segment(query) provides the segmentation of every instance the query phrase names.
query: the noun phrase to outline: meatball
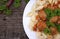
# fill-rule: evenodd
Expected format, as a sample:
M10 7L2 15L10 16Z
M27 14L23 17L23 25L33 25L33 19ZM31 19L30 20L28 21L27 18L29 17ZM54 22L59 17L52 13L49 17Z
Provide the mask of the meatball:
M46 14L44 11L45 10L40 10L39 12L39 16L42 20L46 20L47 15Z
M51 18L50 21L51 22L57 22L58 18L58 16L55 16Z
M51 32L53 35L57 34L57 31L56 27L50 27Z
M38 31L43 31L46 27L47 26L45 22L41 20L41 22L40 20L37 24L37 28L40 30Z

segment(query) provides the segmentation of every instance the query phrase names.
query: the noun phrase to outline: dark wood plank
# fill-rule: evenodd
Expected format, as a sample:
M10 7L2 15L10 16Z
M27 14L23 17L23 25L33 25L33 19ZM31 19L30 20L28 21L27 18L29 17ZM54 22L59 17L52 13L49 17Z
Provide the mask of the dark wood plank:
M22 19L24 9L26 4L24 0L21 0L21 6L19 8L15 8L11 6L10 9L12 9L13 13L12 15L8 16L6 16L2 14L0 14L0 39L28 39L28 38L25 33L23 28Z

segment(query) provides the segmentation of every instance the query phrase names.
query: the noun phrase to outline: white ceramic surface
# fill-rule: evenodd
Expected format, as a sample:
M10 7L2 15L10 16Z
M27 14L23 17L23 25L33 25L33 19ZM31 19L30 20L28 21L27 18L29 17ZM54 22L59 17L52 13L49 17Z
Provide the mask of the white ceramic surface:
M26 7L25 8L23 16L23 25L25 32L29 39L36 39L36 33L30 30L29 27L29 23L30 19L31 18L27 17L28 12L30 12L33 4L35 3L35 0L30 0Z

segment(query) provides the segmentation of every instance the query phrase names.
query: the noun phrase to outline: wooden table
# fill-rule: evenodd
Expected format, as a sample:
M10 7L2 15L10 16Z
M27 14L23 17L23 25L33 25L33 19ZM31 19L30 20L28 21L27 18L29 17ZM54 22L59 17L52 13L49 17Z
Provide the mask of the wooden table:
M28 39L28 38L25 33L23 28L22 19L24 9L26 5L25 1L23 0L21 0L21 6L19 8L15 8L11 6L10 8L12 9L12 13L14 13L12 15L8 16L1 14L0 15L0 39Z

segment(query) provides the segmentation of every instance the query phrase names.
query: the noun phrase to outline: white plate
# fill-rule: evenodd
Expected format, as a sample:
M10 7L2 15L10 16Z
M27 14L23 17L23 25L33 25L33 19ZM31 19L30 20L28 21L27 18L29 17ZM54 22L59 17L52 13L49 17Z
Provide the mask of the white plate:
M35 0L30 0L26 7L25 8L23 16L23 26L26 33L29 39L36 39L36 33L30 30L29 27L29 23L30 19L31 18L27 17L27 15L31 10L32 6L35 2Z

